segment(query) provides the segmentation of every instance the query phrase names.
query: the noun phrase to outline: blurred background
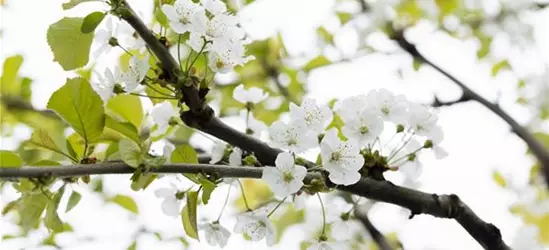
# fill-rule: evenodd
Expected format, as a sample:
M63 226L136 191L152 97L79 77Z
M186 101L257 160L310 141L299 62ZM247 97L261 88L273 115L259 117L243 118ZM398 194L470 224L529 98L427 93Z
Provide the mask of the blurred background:
M212 94L212 104L225 121L242 131L245 122L232 98L232 89L241 83L262 88L271 95L256 117L269 125L287 110L287 101L280 93L280 86L287 88L293 98L312 97L323 103L383 87L417 102L432 104L436 96L440 102L458 100L462 92L455 84L428 65L419 65L389 37L388 27L406 27L405 37L429 59L487 99L494 102L549 145L549 76L548 71L549 49L549 8L547 3L527 0L380 0L376 1L346 0L249 0L230 1L229 5L243 21L243 26L254 41L247 50L258 59L230 73L216 76ZM415 183L407 182L397 173L388 173L387 178L397 184L408 185L428 193L457 194L483 219L498 226L507 244L520 241L517 236L526 224L540 229L536 237L529 239L549 247L549 210L547 190L535 168L535 158L529 154L525 143L513 133L503 120L475 101L440 107L440 123L446 135L442 145L450 154L442 160L422 155L423 173ZM70 212L59 211L59 217L71 227L67 232L52 234L43 225L27 232L18 226L19 215L14 212L0 215L0 249L214 249L204 242L199 242L185 236L180 219L166 216L161 211L159 198L155 197L154 190L169 186L171 176L155 182L144 191L135 192L129 189L129 176L92 177L91 184L70 184L67 188L83 194L80 203ZM46 39L48 26L66 16L82 17L95 10L107 10L104 4L95 2L83 3L69 10L62 10L63 0L3 0L0 9L0 51L3 63L2 100L19 100L29 109L17 109L4 102L0 106L2 124L0 148L17 151L29 157L26 162L49 153L23 147L36 127L47 127L59 132L60 137L71 135L61 125L32 110L44 110L51 94L65 83L66 78L81 75L97 80L91 72L101 72L123 60L123 51L115 49L99 58L92 58L83 70L66 72L54 60ZM404 249L482 249L455 221L423 215L408 219L409 211L390 204L375 203L368 212L372 223L391 239L400 241ZM320 224L318 200L311 198L305 212L281 211L279 226L281 241L273 249L300 249ZM172 140L188 142L198 148L209 150L213 144L209 138L182 127L173 133ZM130 4L153 29L161 25L154 21L159 1L132 0ZM199 219L214 219L219 212L228 187L222 186L212 194L213 202L200 209ZM268 249L263 242L254 243L234 233L225 249ZM0 209L19 197L12 185L5 182L0 185ZM226 215L236 214L242 206L239 192L234 188ZM261 182L246 181L250 199L262 200ZM111 200L118 195L130 196L138 207L133 212ZM338 212L348 209L340 198L331 198L326 201ZM365 236L355 249L375 249ZM227 216L222 222L230 230L235 223L234 216ZM146 98L140 98L145 113L153 103ZM165 140L153 143L153 149L161 152ZM542 213L531 212L536 204ZM274 69L272 75L260 67ZM119 20L121 30L128 28ZM536 199L526 198L533 193Z

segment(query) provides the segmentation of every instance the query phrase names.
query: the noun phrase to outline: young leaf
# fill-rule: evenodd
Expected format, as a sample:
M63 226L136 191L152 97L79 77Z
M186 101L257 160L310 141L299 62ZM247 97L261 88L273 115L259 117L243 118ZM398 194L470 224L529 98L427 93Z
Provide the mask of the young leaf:
M68 201L67 206L65 211L66 213L73 209L79 202L81 199L81 194L75 191L73 191L70 196Z
M132 180L131 187L132 190L137 191L146 189L158 176L159 175L155 174L148 173L146 174L140 174L137 180Z
M59 189L59 190L52 198L48 203L46 211L46 214L44 219L46 227L54 232L61 232L64 230L63 223L60 219L58 215L57 211L59 204L64 192L64 187L63 187Z
M103 12L96 11L96 12L91 13L84 18L81 28L81 32L85 34L92 33L97 27L105 17L105 13Z
M111 129L123 135L136 142L136 143L140 143L140 140L138 132L136 128L132 123L126 122L119 122L109 116L106 116L105 125L106 127Z
M198 156L195 150L189 145L187 145L183 144L176 147L174 151L172 153L170 159L171 162L176 163L187 163L198 164Z
M82 78L76 78L72 79L68 79L65 85L53 93L48 102L47 108L53 110L75 130L79 134L80 134L86 143L92 142L101 137L105 124L105 117L103 103L98 94L93 90L88 82Z
M504 177L499 172L495 171L494 171L492 175L492 179L501 187L505 187L506 185L506 181Z
M44 148L57 153L61 154L70 159L75 159L75 157L73 157L67 153L62 150L54 141L46 130L39 128L37 128L32 134L29 142L34 145L39 147Z
M0 79L0 92L4 95L17 95L18 92L20 92L20 87L17 83L18 73L21 66L23 62L23 57L20 55L17 55L5 58L2 75Z
M17 168L22 166L23 162L19 156L13 152L5 150L0 150L0 168Z
M207 177L199 173L198 178L198 179L202 187L202 201L204 204L208 204L210 198L212 193L217 186L216 185L216 184L206 178Z
M33 194L29 193L24 194L21 199L21 203L19 205L19 213L21 217L20 226L25 230L38 227L40 222L40 218L50 200L46 195L52 194L48 191L45 191L46 194L40 193Z
M128 122L130 122L136 128L140 128L143 120L143 110L141 100L138 96L130 95L117 95L109 100L106 107L116 115Z
M131 212L135 214L138 214L138 207L134 200L131 197L123 195L116 195L116 196L110 199L110 201L117 204Z
M304 66L303 70L307 72L312 70L316 68L322 67L330 64L332 62L324 56L322 55L321 55L314 58L310 61Z
M54 61L60 62L59 63L65 71L76 69L85 66L88 62L90 49L93 37L92 33L85 34L81 32L81 27L83 23L83 18L66 17L49 26L47 33L47 41L54 55Z
M502 60L493 65L492 70L491 68L491 73L492 77L498 76L497 75L501 70L506 69L511 69L511 65L509 64L508 60Z
M137 168L142 162L142 152L140 147L134 142L128 139L121 139L119 143L119 151L121 159L127 164L132 167Z
M185 230L187 235L192 238L199 240L197 224L197 200L198 192L192 191L187 193L187 201L185 207L182 209L181 214L183 226Z

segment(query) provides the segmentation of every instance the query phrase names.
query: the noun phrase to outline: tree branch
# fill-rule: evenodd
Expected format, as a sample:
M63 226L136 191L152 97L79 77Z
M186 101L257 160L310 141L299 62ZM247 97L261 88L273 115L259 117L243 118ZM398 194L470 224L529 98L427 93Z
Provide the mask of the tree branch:
M509 249L502 240L499 231L496 227L481 220L462 202L454 195L438 196L396 186L385 181L378 181L363 177L356 185L337 187L338 189L376 200L392 203L411 209L413 215L421 213L425 213L444 218L455 218L485 249L503 250ZM191 110L181 114L181 118L188 126L196 128L221 139L244 150L253 152L264 165L274 165L274 161L281 150L273 148L262 142L230 127L217 118L213 116L213 111L198 96L196 88L183 83L184 101ZM174 81L179 86L182 79L177 64L166 48L160 43L131 9L125 0L121 2L128 10L123 12L122 18L128 22L140 35L163 64L164 68ZM310 173L304 182L309 183L318 178L326 179L319 175L312 177ZM327 185L334 186L329 181L324 180ZM258 172L254 172L253 176L257 176ZM252 171L261 171L259 168ZM161 167L158 171L165 169Z
M509 124L513 132L519 136L528 146L540 163L542 171L549 188L549 152L526 128L522 126L508 114L499 107L499 105L492 103L468 87L462 82L423 56L417 49L415 45L413 45L406 40L402 31L400 31L393 37L397 42L401 48L408 52L411 56L425 64L429 65L452 81L462 89L464 97L478 102L482 105L487 108L502 119Z
M30 167L12 168L0 168L0 178L27 178L56 177L63 178L90 175L121 174L130 174L134 173L136 169L129 166L122 162L112 162L110 163L86 164L75 165ZM199 173L219 175L221 177L250 178L261 178L262 172L262 168L250 167L240 167L221 165L199 164L168 164L160 167L151 169L149 173L186 173L197 174Z
M49 110L38 110L34 108L31 104L24 101L19 98L12 97L6 96L2 96L0 99L2 103L2 104L6 106L8 110L13 110L30 112L34 112L45 116L51 118L55 119L59 119L59 115L58 117L53 111Z
M460 98L456 100L452 101L446 101L448 102L440 101L435 95L435 99L431 105L433 107L437 107L450 106L461 103L471 101L472 99L466 95L462 94Z
M373 225L369 219L367 214L367 210L363 209L363 207L357 207L354 212L354 214L358 220L362 223L380 250L393 250L392 246L390 244L382 233Z

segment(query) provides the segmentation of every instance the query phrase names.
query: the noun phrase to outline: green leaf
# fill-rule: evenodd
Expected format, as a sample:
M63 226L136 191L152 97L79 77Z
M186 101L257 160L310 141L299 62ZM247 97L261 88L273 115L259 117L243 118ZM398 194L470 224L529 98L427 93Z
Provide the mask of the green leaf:
M155 17L159 24L164 27L166 28L169 27L169 22L166 16L163 12L161 8L157 8L155 11Z
M202 174L198 174L198 179L202 188L202 201L204 204L208 204L210 198L212 193L215 189L217 186L216 184L211 181L207 179L207 177Z
M185 163L198 164L198 155L194 149L194 148L189 145L183 144L178 146L177 146L172 153L170 157L170 161L173 163Z
M67 10L72 8L80 4L81 3L96 1L101 1L99 0L70 0L69 2L65 3L62 4L62 6L63 10Z
M3 67L2 75L0 79L0 92L4 95L17 95L20 90L20 86L17 83L18 73L24 59L21 55L15 55L5 59Z
M23 162L19 156L13 152L6 150L0 150L0 168L18 168L22 166Z
M141 100L138 96L130 95L117 95L109 100L106 107L111 111L117 116L132 124L137 128L140 128L143 120L143 110Z
M92 142L101 137L105 124L105 117L103 103L98 94L93 90L88 82L82 78L76 78L72 79L68 79L65 85L53 93L48 102L47 108L55 111L61 117L79 134L80 134L86 143Z
M317 28L316 32L323 40L329 44L333 44L334 42L334 35L327 30L327 29L321 26L322 27Z
M83 23L83 18L66 17L49 26L47 33L47 41L54 55L54 61L60 62L59 63L65 71L77 69L84 66L88 63L91 44L93 37L93 33L83 34L81 31L81 27Z
M440 10L441 16L446 16L453 13L460 8L461 0L435 0L435 2L439 9Z
M132 167L136 168L141 164L143 160L143 156L141 148L136 143L131 140L127 139L121 139L119 143L119 151L121 159L127 164Z
M342 25L343 24L344 24L351 20L353 16L353 14L345 12L337 12L336 14Z
M106 127L115 131L123 135L136 142L136 143L140 143L140 140L138 132L135 126L132 124L128 122L119 122L109 116L106 116L105 125Z
M273 224L275 225L277 231L276 235L277 237L276 242L280 241L281 237L286 229L293 225L298 224L305 221L305 210L298 210L300 211L295 210L292 206L289 206L283 214L277 218L273 220Z
M50 195L51 193L49 191L45 191L45 194L40 193L26 193L22 195L21 201L19 205L19 212L21 219L20 224L24 230L29 230L29 229L38 227L40 222L40 218L42 214L46 208L46 206L51 199L44 194Z
M307 72L317 68L331 64L331 61L326 58L325 56L321 55L314 58L310 61L304 66L303 70Z
M128 246L127 250L136 250L137 248L137 242L135 239L130 246Z
M81 28L81 32L85 34L92 33L102 21L105 17L105 13L103 12L96 11L96 12L91 13L84 18Z
M487 56L490 52L493 39L492 37L488 35L483 33L480 29L476 29L473 33L476 38L480 40L480 45L481 45L477 52L477 59L481 59Z
M420 20L423 14L423 10L422 9L418 4L416 0L406 0L408 1L403 1L396 6L395 11L396 9L399 19L406 20L408 24L414 24L419 20Z
M5 215L11 211L15 209L18 209L19 205L20 199L18 199L13 201L12 201L5 205L1 212L1 215Z
M198 192L192 191L187 193L186 198L187 196L187 201L185 207L182 209L181 214L183 226L187 235L192 238L199 240L198 230L197 225L197 202Z
M506 69L511 69L511 65L509 64L508 60L504 59L506 60L499 61L498 63L494 64L491 70L491 73L492 77L495 77L501 70Z
M135 214L138 214L138 207L134 200L131 197L123 195L117 195L110 199L110 201L119 205L129 211Z
M143 190L147 188L158 176L158 174L153 174L149 173L145 174L140 174L137 180L133 180L131 184L131 189L135 191Z
M54 152L61 154L70 159L74 159L69 154L65 152L57 145L56 144L53 139L46 130L39 128L37 128L33 133L30 138L29 143L36 146L47 149Z
M549 150L549 134L544 134L546 133L537 132L539 133L534 133L533 136L537 139Z
M53 199L49 200L48 205L46 210L46 214L44 219L46 227L55 232L61 232L64 230L63 223L60 219L58 215L57 211L59 204L64 192L64 187L63 187L59 189L59 191L51 198Z
M81 199L81 194L75 191L73 191L70 196L68 201L67 206L65 211L66 213L73 209L79 202Z

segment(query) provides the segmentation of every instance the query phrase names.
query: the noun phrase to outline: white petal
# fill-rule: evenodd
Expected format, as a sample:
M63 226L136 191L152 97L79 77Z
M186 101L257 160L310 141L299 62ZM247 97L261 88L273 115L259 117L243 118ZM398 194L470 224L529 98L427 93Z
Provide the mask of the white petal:
M170 21L178 21L179 17L176 10L174 6L166 4L163 4L161 8L163 12L167 17Z
M275 162L276 167L280 169L281 170L285 170L292 169L294 166L294 162L295 162L294 158L290 153L286 152L282 152L278 154L276 159Z
M161 204L162 209L165 214L169 216L179 216L180 212L180 204L178 200L174 197L170 198L165 198L163 202Z
M241 166L242 164L242 150L236 147L232 149L234 150L233 151L229 156L229 165L234 166Z
M330 181L336 184L348 186L354 184L359 181L361 176L358 172L354 171L336 170L333 170L329 171L329 177Z
M176 195L175 194L174 189L166 188L160 188L156 190L154 192L157 197L164 198L172 196Z

